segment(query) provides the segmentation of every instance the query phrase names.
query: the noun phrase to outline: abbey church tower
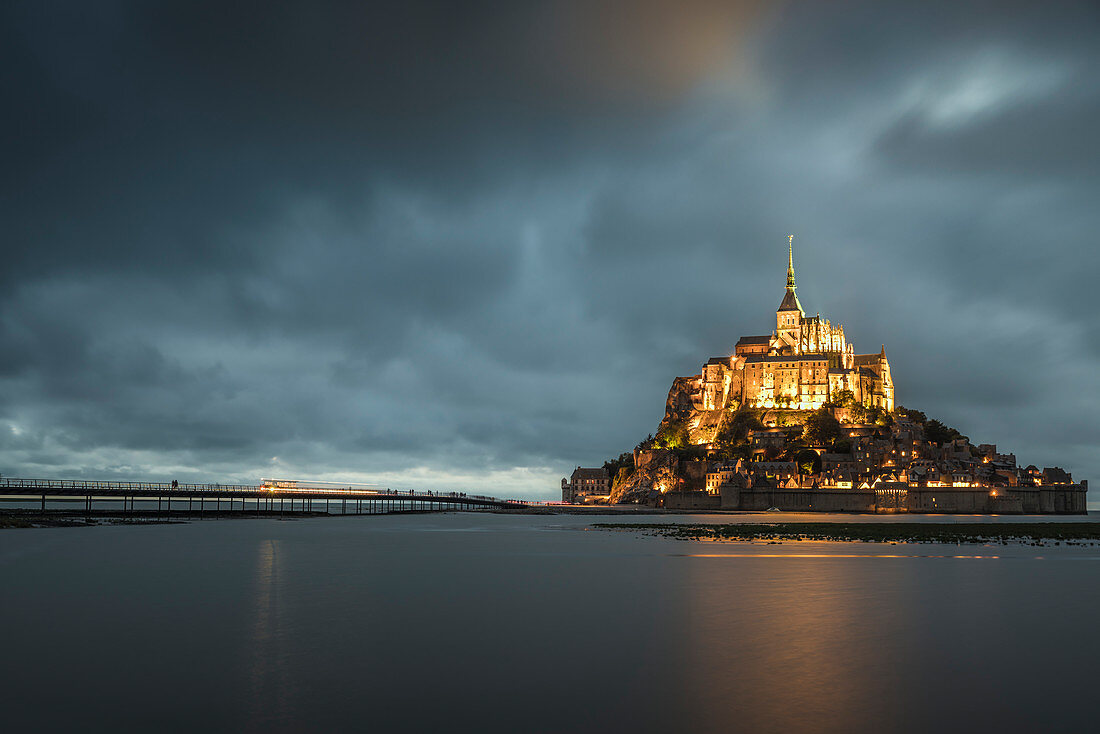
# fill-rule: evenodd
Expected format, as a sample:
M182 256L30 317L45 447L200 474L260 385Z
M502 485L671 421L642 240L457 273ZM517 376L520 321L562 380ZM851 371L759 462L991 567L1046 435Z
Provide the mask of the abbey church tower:
M804 313L796 293L796 287L793 264L793 234L789 238L789 255L787 275L786 292L776 314L776 334L783 345L780 349L781 353L792 354L797 354L801 343L802 321Z
M818 315L807 317L798 298L793 263L793 235L788 240L788 264L785 294L776 312L775 330L770 334L742 337L735 346L734 354L710 359L699 374L691 378L678 378L678 384L692 385L691 399L698 416L694 423L701 440L706 440L703 428L717 426L722 413L741 405L771 409L814 410L833 400L837 394L848 391L860 405L892 411L894 406L894 388L884 347L876 354L856 355L852 344L846 340L844 327Z

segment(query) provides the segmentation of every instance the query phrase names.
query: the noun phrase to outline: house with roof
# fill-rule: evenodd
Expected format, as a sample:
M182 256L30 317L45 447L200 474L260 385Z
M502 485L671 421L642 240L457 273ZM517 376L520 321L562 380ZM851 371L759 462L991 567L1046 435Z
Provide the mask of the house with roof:
M578 466L569 478L561 479L562 495L562 501L569 504L576 504L595 503L600 501L607 502L610 496L611 482L608 473L604 468L583 468Z

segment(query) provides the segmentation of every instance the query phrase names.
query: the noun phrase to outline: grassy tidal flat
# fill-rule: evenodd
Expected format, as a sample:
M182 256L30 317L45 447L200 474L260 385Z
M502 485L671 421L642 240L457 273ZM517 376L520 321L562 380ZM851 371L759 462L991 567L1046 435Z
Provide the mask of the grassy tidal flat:
M800 522L765 524L689 524L597 523L592 527L609 530L637 530L665 537L688 540L731 541L765 541L772 542L802 540L851 542L980 544L999 543L1092 545L1100 543L1100 523L1086 522L1055 523L1049 522L999 524L995 523L889 523Z

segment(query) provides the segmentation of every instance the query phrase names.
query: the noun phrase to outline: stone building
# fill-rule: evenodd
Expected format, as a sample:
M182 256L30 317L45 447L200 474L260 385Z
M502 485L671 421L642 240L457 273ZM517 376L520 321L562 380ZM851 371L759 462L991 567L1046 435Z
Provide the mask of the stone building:
M607 471L603 468L587 468L577 467L569 478L561 479L562 491L562 501L571 504L582 504L586 502L607 501L610 495L611 487L610 478Z
M894 407L894 387L884 345L877 354L857 354L846 337L844 327L818 315L807 316L796 293L792 238L789 242L786 290L776 314L775 327L770 335L742 336L736 344L732 355L712 358L703 365L699 376L676 379L669 397L669 407L681 407L681 413L692 413L693 442L701 443L709 441L705 428L719 425L712 414L741 406L815 411L840 391L850 391L859 405L892 411Z
M884 345L877 354L856 354L842 326L818 316L807 317L797 295L793 264L793 241L789 241L786 292L776 312L775 328L770 334L740 337L730 356L710 358L696 376L675 378L668 395L658 441L639 444L634 453L634 472L616 487L614 500L691 510L770 510L881 512L1026 512L1085 513L1087 482L1074 483L1071 474L1058 468L1017 467L1016 455L1000 453L996 444L972 445L966 436L929 436L927 420L917 411L895 413L894 387ZM833 420L831 438L806 432L807 420L827 403ZM696 447L713 443L721 426L730 427L730 441L705 452L684 445L684 441ZM742 406L758 409L729 417ZM808 462L807 451L820 457Z
M735 484L741 487L752 487L752 476L748 465L743 459L739 459L734 463L715 463L706 474L706 493L714 495L719 494L720 486Z

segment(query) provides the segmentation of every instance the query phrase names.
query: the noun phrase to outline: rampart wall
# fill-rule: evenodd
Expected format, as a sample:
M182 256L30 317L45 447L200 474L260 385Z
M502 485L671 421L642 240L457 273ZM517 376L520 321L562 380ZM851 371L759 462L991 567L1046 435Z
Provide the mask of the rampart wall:
M697 491L678 492L667 492L662 497L665 509L690 510L716 510L721 508L719 496Z
M725 510L762 511L773 507L783 511L804 512L905 512L931 514L1087 514L1087 483L1078 484L1015 488L917 487L878 493L874 490L831 489L743 489L730 485L720 487L719 508ZM676 500L680 509L696 509L686 497L693 494L706 498L705 493L688 493Z
M874 490L746 489L742 489L732 486L724 486L720 488L721 508L752 511L763 511L773 507L783 511L828 512L875 512L876 499Z

